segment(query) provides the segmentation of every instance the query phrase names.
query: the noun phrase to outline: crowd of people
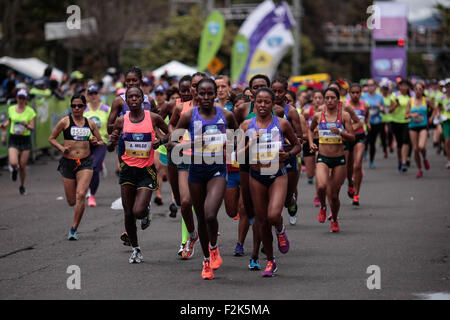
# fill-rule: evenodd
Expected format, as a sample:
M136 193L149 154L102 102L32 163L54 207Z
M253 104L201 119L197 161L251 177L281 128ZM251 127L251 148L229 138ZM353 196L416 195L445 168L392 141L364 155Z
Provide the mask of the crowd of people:
M340 190L347 180L347 192L354 206L364 205L360 195L363 184L363 161L367 157L371 169L376 168L375 156L380 144L385 158L396 149L396 167L401 174L407 172L414 159L419 180L430 167L427 157L427 139L431 137L436 151L447 156L446 168L450 170L450 80L425 82L400 79L394 83L386 79L351 83L340 79L328 83L321 89L291 87L287 78L279 77L272 79L260 74L253 76L247 86L233 85L227 76L211 77L201 72L178 79L166 77L156 83L151 77L144 77L140 68L133 67L119 79L112 78L113 70L99 83L79 79L68 87L46 87L46 79L40 79L41 89L71 97L69 115L60 120L49 137L49 142L63 154L57 168L61 175L68 205L74 208L74 220L68 236L69 240L79 240L78 230L85 208L86 196L90 207L94 207L106 153L115 152L124 214L124 232L119 236L124 245L132 247L129 263L140 263L144 259L137 235L137 219L143 231L151 225L151 198L155 192L154 203L161 206L168 200L171 218L182 212L181 243L177 251L182 260L193 259L195 246L198 240L203 254L202 279L212 279L223 263L219 250L219 225L217 217L223 202L228 217L239 220L235 256L244 256L244 243L250 229L254 237L249 270L261 270L262 277L273 277L278 268L273 246L275 233L279 253L288 254L290 245L282 212L286 208L291 226L297 224L299 211L299 183L301 172L305 170L308 183L316 185L316 197L310 201L318 208L318 223L324 223L329 219L331 232L339 232ZM29 104L31 92L22 86L13 96L6 97L17 101L9 107L7 120L0 125L3 130L9 129L8 147L12 181L20 177L20 193L25 195L26 164L31 150L30 134L36 127L36 114ZM170 186L171 199L163 199L160 189L166 180ZM110 107L101 96L114 93L115 97ZM265 254L267 262L263 269L259 261L260 251ZM13 76L8 75L6 92L11 92ZM62 144L57 140L62 133L64 140Z

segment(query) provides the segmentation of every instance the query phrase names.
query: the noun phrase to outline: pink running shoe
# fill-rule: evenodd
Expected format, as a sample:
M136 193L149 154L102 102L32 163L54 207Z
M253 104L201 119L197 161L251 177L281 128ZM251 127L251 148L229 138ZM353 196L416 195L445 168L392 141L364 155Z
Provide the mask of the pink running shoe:
M97 206L96 201L96 199L94 195L91 195L88 199L88 206L91 207L95 207Z
M319 207L321 204L317 195L316 195L314 199L314 205L315 207Z
M424 166L426 170L429 170L430 169L430 165L428 160L426 159L424 159Z
M418 177L418 179L423 177L423 174L421 170L419 170L416 176L417 179Z
M331 232L336 233L340 231L339 225L337 221L335 222L331 222Z
M321 208L319 213L318 218L319 223L324 223L326 220L326 213L327 209L326 208L324 209Z

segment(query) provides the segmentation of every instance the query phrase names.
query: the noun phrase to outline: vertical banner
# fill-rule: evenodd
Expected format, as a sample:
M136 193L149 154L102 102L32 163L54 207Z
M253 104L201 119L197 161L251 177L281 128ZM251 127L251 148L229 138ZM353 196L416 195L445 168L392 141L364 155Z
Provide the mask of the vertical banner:
M232 61L239 59L234 56L238 48L238 43L244 43L242 36L247 40L248 46L247 60L243 68L234 67L234 72L240 72L239 76L233 73L232 78L238 79L237 81L241 83L247 82L251 76L258 73L265 74L271 77L275 74L278 65L285 54L294 45L294 40L290 28L296 24L289 7L286 2L282 2L276 5L270 0L266 0L257 7L249 16L242 26L239 32L240 38L236 38Z
M235 40L232 51L231 64L231 78L232 82L237 82L246 65L248 57L249 50L249 46L248 39L242 34L238 34Z
M407 53L405 48L373 48L371 53L372 55L372 66L371 66L373 78L381 78L386 77L393 81L398 77L406 78L407 74L406 66L407 64Z
M213 11L209 16L205 24L202 35L201 39L199 52L198 59L198 71L202 72L205 71L208 66L214 58L219 50L221 46L225 32L225 19L221 12L217 11Z

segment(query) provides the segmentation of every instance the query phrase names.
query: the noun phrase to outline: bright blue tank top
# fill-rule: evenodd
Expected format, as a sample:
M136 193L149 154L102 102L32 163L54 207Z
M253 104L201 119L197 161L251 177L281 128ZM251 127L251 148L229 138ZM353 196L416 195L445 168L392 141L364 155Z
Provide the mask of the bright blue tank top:
M413 113L418 113L419 115L420 116L416 117L410 119L409 128L425 127L428 125L427 106L425 98L422 99L422 105L418 107L414 105L415 101L413 97L410 101L411 107L410 112Z

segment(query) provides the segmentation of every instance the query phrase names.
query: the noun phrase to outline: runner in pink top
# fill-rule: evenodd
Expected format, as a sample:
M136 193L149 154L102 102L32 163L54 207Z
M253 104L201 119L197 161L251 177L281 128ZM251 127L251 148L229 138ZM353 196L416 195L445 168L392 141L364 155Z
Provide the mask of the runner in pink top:
M113 152L119 141L122 146L119 154L120 164L120 179L122 203L125 215L125 228L133 250L128 263L140 263L143 259L141 250L138 244L136 223L136 219L141 220L141 227L144 231L150 224L151 218L149 206L152 192L158 189L157 174L154 164L154 151L160 145L168 142L167 136L162 136L161 131L167 135L168 131L168 126L159 115L142 109L142 103L145 97L140 87L129 87L126 94L126 102L130 109L130 112L119 118L115 122L108 146L108 151Z

